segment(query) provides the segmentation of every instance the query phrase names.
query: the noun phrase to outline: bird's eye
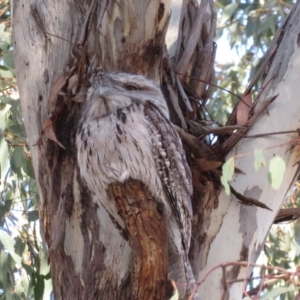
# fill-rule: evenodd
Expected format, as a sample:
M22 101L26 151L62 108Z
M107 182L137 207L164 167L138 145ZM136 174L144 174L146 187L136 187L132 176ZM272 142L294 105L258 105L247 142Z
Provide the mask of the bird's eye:
M133 85L125 85L125 87L124 85L125 89L130 91L137 90L137 87Z

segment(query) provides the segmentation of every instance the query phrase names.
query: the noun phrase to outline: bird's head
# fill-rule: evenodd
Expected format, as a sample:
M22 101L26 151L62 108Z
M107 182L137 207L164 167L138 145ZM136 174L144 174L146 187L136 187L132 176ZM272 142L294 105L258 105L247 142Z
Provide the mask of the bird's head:
M100 117L112 113L118 109L123 108L131 104L134 99L142 103L146 103L147 101L156 106L165 118L169 119L169 112L166 101L159 86L152 81L140 75L136 75L125 73L98 73L91 77L91 86L88 91L87 100L87 104L89 107L90 113L96 114Z

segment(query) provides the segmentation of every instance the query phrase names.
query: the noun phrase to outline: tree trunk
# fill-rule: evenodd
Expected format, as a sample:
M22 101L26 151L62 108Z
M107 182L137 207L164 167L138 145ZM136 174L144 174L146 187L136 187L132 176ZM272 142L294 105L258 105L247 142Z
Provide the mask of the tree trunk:
M272 211L266 210L255 206L251 207L238 203L236 198L232 194L229 198L223 190L218 198L217 209L211 214L209 224L204 230L209 233L209 239L204 242L203 255L200 259L201 263L199 278L203 277L214 266L228 262L243 261L255 263L263 247L267 235L279 210L299 172L298 166L299 160L297 141L299 133L286 133L243 139L230 151L226 158L235 156L235 166L246 174L236 173L232 180L232 186L243 195L260 201L268 206ZM300 3L297 2L269 47L268 52L263 62L265 79L263 85L263 89L254 108L254 112L258 112L263 106L267 107L254 123L247 135L257 135L270 132L280 132L297 130L299 126L299 119L298 114L300 107L298 96L300 89L298 81L298 66L300 59L299 37L300 15ZM228 280L242 279L250 275L252 267L244 268L235 266L223 273L221 268L211 274L200 288L200 294L204 295L222 292L229 295L229 299L239 299L241 295L241 290L246 288L245 282L241 281L234 284L224 284L224 276ZM269 181L269 169L268 164L274 156L280 156L286 162L286 169L282 183L279 189L273 189ZM255 172L254 163L254 152L257 149L263 150L267 163L261 170ZM224 148L230 143L223 143Z
M137 245L135 251L114 226L107 213L87 190L79 178L74 137L80 104L85 94L86 84L85 76L91 68L100 67L105 71L123 71L142 74L162 84L169 103L173 122L185 130L178 130L187 147L193 176L194 191L193 200L193 235L190 253L190 261L197 279L202 279L214 266L231 261L255 261L274 218L294 178L297 167L297 155L291 151L291 142L296 135L279 135L241 140L227 156L237 156L235 165L247 175L236 174L232 185L240 194L257 199L270 207L272 211L241 205L234 196L228 197L222 192L218 170L204 170L198 159L217 161L232 148L231 140L223 136L224 145L211 147L186 132L192 133L192 120L199 119L202 111L195 102L189 102L183 88L192 97L206 101L212 89L198 79L211 82L214 76L213 66L215 51L213 41L216 25L216 10L212 1L183 1L178 40L173 52L168 54L164 44L170 15L170 1L140 0L125 1L75 0L71 1L49 0L14 0L12 12L15 56L17 77L25 123L36 175L39 187L41 224L48 244L55 299L167 299L170 295L170 285L167 278L166 253L164 235L154 237L150 249L144 245L149 242L148 234L158 232L156 225L164 226L163 221L153 214L149 203L141 221L146 223L155 219L153 228L147 228L141 233L141 238L134 241ZM298 125L296 113L299 109L295 97L299 94L297 80L297 63L300 56L298 41L300 7L298 3L286 26L290 29L281 35L265 82L269 82L253 109L253 115L274 95L279 95L255 122L249 133L253 134L296 129ZM235 266L223 273L221 268L212 273L199 288L201 299L218 299L222 291L237 299L241 296L242 284L225 284L223 279L232 280L245 276L248 270ZM253 155L245 155L256 149L266 149L265 154L268 159L278 154L288 163L283 183L279 190L274 190L267 180L267 168L255 173ZM125 189L134 199L137 193L134 186L114 187L111 192L122 198ZM155 264L143 265L144 259L149 263L152 253ZM284 123L279 119L283 111L286 117ZM131 223L133 232L140 225ZM124 219L129 208L124 204ZM148 192L139 187L146 199Z

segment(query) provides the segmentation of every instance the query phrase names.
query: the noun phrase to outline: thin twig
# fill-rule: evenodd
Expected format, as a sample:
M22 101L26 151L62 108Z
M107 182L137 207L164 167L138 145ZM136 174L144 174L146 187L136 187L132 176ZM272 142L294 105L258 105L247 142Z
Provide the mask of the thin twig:
M259 134L249 135L245 135L236 133L232 133L233 135L237 135L242 137L243 138L255 138L268 136L273 135L277 135L293 133L298 133L299 135L300 131L299 129L296 130L282 131L276 132L272 132ZM227 127L226 125L225 128Z
M183 114L178 102L178 98L175 93L171 85L169 84L167 84L167 88L169 92L171 102L173 107L179 118L181 122L181 127L184 129L188 128L187 127Z
M258 267L279 272L280 274L274 274L274 276L278 276L282 274L284 274L289 277L300 276L300 273L296 271L296 272L286 270L286 269L279 267L260 265L261 264L252 263L248 261L235 261L237 262L232 262L222 263L218 265L217 265L208 271L197 283L190 297L189 296L189 300L192 300L197 290L202 283L205 282L209 275L219 268L226 268L231 266L252 267ZM241 282L241 280L244 281L244 279L238 279L230 281L230 283Z
M244 126L245 126L245 129L241 129L240 132L240 134L245 134L251 127L257 119L262 113L262 112L266 110L271 103L279 96L277 95L270 97L267 101L263 102L253 115L247 122ZM231 149L232 149L235 144L242 138L241 136L234 134L236 135L232 135L223 143L222 147L225 154L226 153Z
M178 77L176 75L176 83L178 88L179 94L180 94L183 101L185 105L188 110L188 111L193 112L193 110L188 98L184 90Z
M183 74L184 73L175 72L175 74L188 77L192 79L196 80L200 82L207 83L205 84L213 86L230 94L236 97L241 101L242 101L249 107L249 105L243 101L243 100L240 96L232 92L231 91L217 85L210 82L208 82L204 80L200 79L196 77Z

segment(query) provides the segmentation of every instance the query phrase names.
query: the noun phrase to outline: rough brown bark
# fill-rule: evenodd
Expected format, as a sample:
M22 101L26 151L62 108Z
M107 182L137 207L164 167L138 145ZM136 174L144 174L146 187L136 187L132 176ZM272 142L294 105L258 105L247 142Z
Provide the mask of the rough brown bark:
M166 299L171 297L172 293L172 288L168 280L167 257L167 239L165 222L157 207L157 203L153 200L141 182L137 181L129 181L124 184L111 186L110 192L116 200L118 208L119 214L125 222L127 238L132 249L133 263L129 287L131 285L131 299Z

